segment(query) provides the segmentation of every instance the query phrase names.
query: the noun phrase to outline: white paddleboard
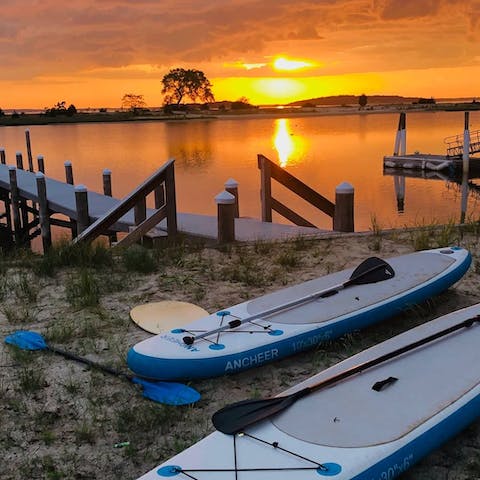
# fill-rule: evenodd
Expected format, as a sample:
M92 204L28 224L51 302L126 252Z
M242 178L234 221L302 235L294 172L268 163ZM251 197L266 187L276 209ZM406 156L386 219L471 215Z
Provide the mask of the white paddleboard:
M390 480L399 476L428 453L459 432L480 415L480 325L477 318L480 314L480 305L475 305L428 322L362 352L318 374L281 394L288 395L334 378L334 383L327 388L318 388L275 415L252 425L233 435L215 432L142 476L141 480L158 480L164 478L207 480L312 480L328 477L338 480ZM353 369L357 370L337 382L335 377ZM358 368L367 364L371 365L359 373ZM424 344L412 349L416 341ZM445 335L445 328L455 330ZM385 361L385 356L394 356Z
M343 289L337 289L335 294L324 297L315 295L348 280L355 271L353 268L324 276L242 303L192 322L179 325L169 331L143 341L131 348L127 357L128 366L136 375L159 380L174 380L216 376L239 372L310 348L321 342L335 338L353 330L357 330L394 315L407 308L443 291L459 280L469 268L471 257L468 251L459 247L451 247L423 251L385 259L394 272L381 281L359 285L355 284ZM283 305L292 303L296 306L283 309L272 314L262 314ZM225 330L201 337L207 333L226 326ZM295 304L300 299L306 297L310 300ZM255 320L242 322L253 316ZM193 337L193 343L185 343Z

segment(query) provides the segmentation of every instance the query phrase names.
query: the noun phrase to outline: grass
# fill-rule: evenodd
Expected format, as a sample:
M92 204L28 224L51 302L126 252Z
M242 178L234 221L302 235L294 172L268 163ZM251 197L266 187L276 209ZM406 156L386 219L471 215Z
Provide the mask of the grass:
M99 305L100 297L100 286L94 274L90 270L82 269L78 275L71 275L66 283L65 289L68 302L73 306L82 307L91 307Z
M43 334L51 344L126 372L125 357L130 346L148 335L129 320L129 309L137 304L168 299L192 301L212 312L289 285L360 264L374 247L390 254L400 248L411 250L424 244L435 246L453 242L471 246L473 258L479 258L478 224L464 225L461 232L455 225L420 225L428 234L406 230L392 234L384 231L372 220L372 235L327 240L295 239L288 242L257 242L247 245L232 245L220 250L182 243L149 250L142 248L112 256L98 247L75 250L63 245L46 261L23 253L1 260L0 297L4 288L0 318L6 332L22 324ZM135 478L210 433L212 413L226 403L247 398L274 395L349 355L433 317L445 301L461 306L472 298L464 292L476 290L478 267L468 272L468 289L463 282L445 297L421 305L387 322L350 334L284 360L233 376L193 382L192 386L202 392L202 401L190 407L170 407L145 400L137 387L121 379L98 372L56 355L0 346L0 417L0 449L11 459L2 472L6 480L21 478ZM476 479L478 464L459 455L454 470ZM457 437L454 445L477 444L478 427L473 438ZM129 446L116 449L114 443L129 441ZM430 458L425 465L430 466L436 462Z

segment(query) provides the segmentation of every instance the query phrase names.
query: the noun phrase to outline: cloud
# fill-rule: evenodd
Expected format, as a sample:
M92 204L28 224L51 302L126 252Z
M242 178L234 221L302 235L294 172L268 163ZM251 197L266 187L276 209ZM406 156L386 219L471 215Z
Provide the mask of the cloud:
M170 68L179 66L205 69L207 75L240 74L238 69L223 67L240 62L251 64L269 64L270 58L281 53L293 58L309 59L324 67L308 74L327 74L387 70L394 70L401 66L416 68L469 64L477 54L475 42L478 38L480 5L478 0L214 0L205 3L194 0L68 0L10 0L3 5L0 20L0 61L3 79L24 80L56 75L81 76L93 71L98 75L121 76L160 76ZM267 66L249 71L251 75L276 74ZM127 67L133 65L151 65L156 68L149 72Z

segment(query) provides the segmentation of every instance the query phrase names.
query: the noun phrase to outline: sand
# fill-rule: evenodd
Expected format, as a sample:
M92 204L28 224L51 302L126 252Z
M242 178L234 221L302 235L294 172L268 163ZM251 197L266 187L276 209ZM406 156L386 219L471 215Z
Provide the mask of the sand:
M53 277L34 274L35 261L28 257L2 262L0 333L2 337L18 329L34 330L46 335L51 344L126 371L125 356L130 346L149 336L129 319L129 310L142 303L167 300L192 302L212 312L277 289L358 264L372 254L384 258L414 251L422 243L423 248L459 244L470 249L474 262L466 276L451 289L397 317L295 356L232 376L191 382L202 395L201 401L190 407L168 407L146 400L132 384L115 376L107 375L48 352L20 353L0 342L0 479L134 479L213 431L210 418L217 409L228 403L250 397L274 395L340 360L409 328L448 312L480 301L479 278L476 266L480 252L478 234L449 229L419 233L403 231L280 243L262 243L219 250L211 248L189 250L182 247L157 254L157 270L150 273L137 273L125 270L122 258L117 258L113 266L88 271L100 289L99 306L81 306L72 286L77 285L82 275L77 267L60 268ZM423 460L401 478L410 480L463 480L480 478L480 422L476 422L460 435ZM126 446L115 448L119 442L130 442Z

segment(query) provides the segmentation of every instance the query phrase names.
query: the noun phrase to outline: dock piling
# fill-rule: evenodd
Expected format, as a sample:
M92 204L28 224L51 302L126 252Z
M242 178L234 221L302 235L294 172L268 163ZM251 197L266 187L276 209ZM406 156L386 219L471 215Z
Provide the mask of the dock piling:
M45 168L44 159L43 155L38 155L37 158L38 171L44 174L45 172Z
M22 237L21 233L22 229L21 219L20 212L20 200L17 182L16 168L13 166L9 166L9 178L11 197L11 202L13 221L15 242L17 246L21 243Z
M333 230L343 232L354 232L354 189L352 185L347 182L344 182L337 186L335 192L336 196L334 217L333 222Z
M218 236L218 242L221 244L232 242L235 240L235 196L225 190L224 190L215 197L215 201L217 205Z
M463 164L463 173L468 174L469 167L470 145L469 117L469 112L464 112L464 125L463 148L463 152L462 156Z
M106 196L112 196L112 189L111 176L112 172L108 169L104 169L102 173L103 183L103 191Z
M0 150L0 160L1 164L5 165L6 163L6 156L5 151L2 147Z
M406 155L406 113L401 111L395 140L394 152L393 155L395 156L402 155Z
M82 233L90 224L89 216L88 199L88 193L87 188L83 185L79 185L75 187L75 196L77 216L77 230L78 234Z
M74 185L73 169L72 164L71 162L67 160L67 161L64 162L65 172L66 183L73 185Z
M224 185L225 187L225 191L226 191L232 194L235 198L235 218L239 218L239 201L238 186L238 182L231 178L226 181Z
M38 197L39 207L38 209L40 230L41 234L43 250L44 254L52 245L52 240L50 220L50 213L48 207L46 183L45 175L41 172L36 173L36 180Z
M25 132L26 141L27 155L29 167L29 171L33 172L34 171L32 153L31 146L30 133L29 129L26 129Z
M22 153L20 152L16 152L16 162L17 168L22 170L24 169L23 164L23 160Z

